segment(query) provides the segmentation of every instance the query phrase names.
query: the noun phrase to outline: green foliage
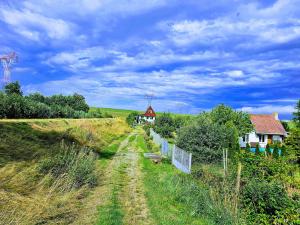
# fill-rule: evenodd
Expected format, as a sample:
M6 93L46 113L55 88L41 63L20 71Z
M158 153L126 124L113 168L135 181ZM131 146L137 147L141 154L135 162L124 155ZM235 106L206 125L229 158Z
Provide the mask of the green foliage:
M256 145L255 151L255 155L260 155L260 151L259 147L260 149L258 142Z
M273 151L273 157L276 159L280 158L279 157L279 151L278 144L275 144Z
M155 128L154 126L155 131L161 135L166 138L170 138L173 137L173 131L174 133L176 129L174 120L170 113L163 113L162 115L158 116L155 122Z
M98 108L89 111L89 107L85 101L84 97L76 93L72 95L68 96L59 95L55 95L48 97L42 95L38 93L31 94L27 96L23 97L21 89L19 83L15 82L16 83L11 83L5 86L5 93L0 92L0 118L95 118L112 117L106 113L104 115Z
M177 141L177 145L181 148L193 153L193 160L196 162L214 162L218 161L222 159L222 149L228 146L228 136L227 130L228 130L226 126L217 124L211 122L213 121L208 120L206 114L201 115L203 116L198 116L197 120L189 126L184 127L179 130Z
M266 150L265 148L267 156L271 156L272 154L270 149L270 145L268 143L266 146Z
M143 128L145 131L147 136L150 136L150 128L153 128L153 125L151 124L145 124L143 127Z
M297 127L300 128L300 100L298 100L298 101L295 108L295 112L293 113L294 117L294 121L295 121Z
M283 126L285 130L285 131L289 132L290 129L289 124L289 123L285 121L280 121Z
M137 116L139 116L139 113L135 111L136 112L131 112L126 118L126 120L127 124L131 126L135 125L137 120Z
M7 95L11 95L13 94L21 96L23 95L23 92L21 91L21 87L18 81L14 82L8 84L4 87L4 91Z
M64 147L59 153L52 157L42 160L39 165L39 171L44 174L50 173L55 178L62 176L68 176L70 182L69 185L70 188L78 188L84 185L95 186L97 183L97 178L95 172L95 155L89 150L84 148L79 150L72 147Z
M212 111L211 110L210 116L213 122L222 125L224 125L230 121L232 122L237 129L239 137L243 136L253 130L253 126L250 120L249 114L246 113L241 111L235 111L230 107L223 104L216 106Z
M251 179L243 189L242 192L242 203L243 207L248 209L248 221L252 224L273 224L272 221L279 215L281 211L287 208L292 210L295 215L297 210L293 206L296 202L289 198L282 184L277 182L267 182L263 180ZM296 221L291 221L289 222L297 222ZM295 223L288 223L293 224Z
M300 164L300 129L293 129L290 133L288 137L286 138L285 142L286 150L286 154L290 156L288 157L294 158L294 160Z
M251 147L249 143L246 143L246 149L245 147L246 151L247 152L251 152Z

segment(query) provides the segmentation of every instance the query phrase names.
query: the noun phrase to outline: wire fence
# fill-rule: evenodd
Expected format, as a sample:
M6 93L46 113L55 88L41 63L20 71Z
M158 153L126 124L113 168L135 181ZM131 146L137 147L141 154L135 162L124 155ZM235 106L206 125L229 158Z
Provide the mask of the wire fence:
M150 135L153 139L153 141L156 145L160 146L160 149L161 155L168 157L172 159L172 164L178 169L185 173L191 173L192 159L192 154L187 152L184 150L174 145L169 144L167 140L163 138L158 134L151 128L150 131Z

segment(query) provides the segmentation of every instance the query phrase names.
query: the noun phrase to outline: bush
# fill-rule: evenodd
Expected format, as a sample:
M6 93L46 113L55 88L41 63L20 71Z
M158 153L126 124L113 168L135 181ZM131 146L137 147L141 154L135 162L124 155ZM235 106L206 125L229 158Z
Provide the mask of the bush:
M163 113L162 115L158 116L155 122L155 128L154 126L155 131L161 135L162 137L169 138L173 137L173 131L174 133L176 129L174 120L170 114L168 113Z
M55 179L63 175L67 176L70 181L69 187L71 188L73 187L78 188L84 185L95 186L97 183L97 178L95 172L95 157L94 153L89 150L84 148L79 150L72 147L65 147L60 150L58 154L52 157L42 160L39 165L39 171L44 174L50 173Z
M242 203L243 207L248 209L248 221L252 224L273 224L272 220L278 216L282 210L293 207L293 202L288 196L282 184L275 182L271 182L269 183L265 181L256 179L251 179L247 184L242 190Z
M176 142L179 147L185 150L193 153L193 161L200 162L206 162L210 163L219 161L222 159L223 149L224 148L228 147L228 137L227 133L228 131L226 126L220 125L207 120L206 116L200 116L193 124L180 129L178 135L177 142Z
M255 151L255 155L260 155L260 148L258 142L256 145Z
M126 118L126 120L127 124L131 126L135 125L137 120L137 116L139 116L139 113L137 112L131 112Z
M266 146L266 152L267 156L271 156L271 154L270 145L268 143Z
M279 151L278 144L275 144L273 151L273 157L276 159L280 158L279 157Z

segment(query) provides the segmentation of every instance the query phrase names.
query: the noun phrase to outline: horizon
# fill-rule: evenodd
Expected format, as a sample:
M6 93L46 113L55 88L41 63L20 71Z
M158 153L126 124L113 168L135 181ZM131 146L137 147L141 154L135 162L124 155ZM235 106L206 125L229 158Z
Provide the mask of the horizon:
M78 93L84 96L90 106L105 108L125 109L142 111L148 105L144 95L154 94L152 104L155 111L188 114L194 114L211 109L221 103L228 105L235 109L255 114L270 114L278 111L281 120L292 119L292 113L300 96L300 4L299 0L283 1L230 1L226 0L215 3L205 0L200 3L193 0L183 2L176 0L153 1L145 0L141 5L138 0L123 1L97 0L57 1L13 1L0 2L0 56L15 51L20 59L13 67L11 81L19 81L25 94L39 92L45 95Z

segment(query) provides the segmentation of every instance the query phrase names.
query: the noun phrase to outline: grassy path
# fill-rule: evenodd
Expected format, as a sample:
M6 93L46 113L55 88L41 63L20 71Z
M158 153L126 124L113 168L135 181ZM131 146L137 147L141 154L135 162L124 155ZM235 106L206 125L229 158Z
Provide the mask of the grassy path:
M140 162L141 152L136 146L136 140L137 134L136 131L130 134L126 140L122 142L116 154L113 158L106 170L105 181L102 192L103 198L99 207L99 216L97 224L147 224L152 224L149 215L149 213L144 194L142 179L142 174Z
M157 224L170 225L176 224L180 225L195 224L204 225L213 224L208 221L192 215L191 208L182 202L178 201L178 195L173 193L182 192L180 188L172 183L174 176L180 172L167 162L159 164L153 164L150 160L143 157L143 153L151 150L147 149L147 145L144 138L144 131L138 128L131 133L123 140L117 143L113 143L104 154L108 157L98 160L103 170L103 174L101 174L101 183L88 198L83 216L75 224L119 225L144 225Z

